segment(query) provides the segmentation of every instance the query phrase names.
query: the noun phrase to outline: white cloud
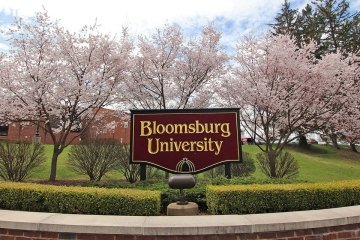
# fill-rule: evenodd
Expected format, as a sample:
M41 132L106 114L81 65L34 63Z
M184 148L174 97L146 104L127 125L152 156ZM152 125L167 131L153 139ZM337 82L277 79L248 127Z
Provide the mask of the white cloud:
M350 7L357 10L358 12L360 9L360 0L353 0L351 1L350 2Z
M0 42L0 50L5 50L5 51L9 49L9 46L7 44L3 43Z
M0 10L10 15L15 15L23 17L28 17L33 16L36 11L40 11L44 8L48 10L50 16L59 20L68 28L75 30L86 24L95 23L95 18L106 32L120 32L123 26L128 26L131 33L136 34L146 33L154 28L162 26L166 22L170 23L175 22L183 27L188 28L197 25L203 25L212 21L217 17L222 17L234 21L236 30L231 32L229 36L224 36L224 38L230 40L243 32L257 32L266 28L265 24L269 23L279 9L283 0L175 0L132 0L128 1L112 0L91 1L87 0L34 0L30 1L16 0L1 0L0 5ZM248 24L243 25L244 21Z

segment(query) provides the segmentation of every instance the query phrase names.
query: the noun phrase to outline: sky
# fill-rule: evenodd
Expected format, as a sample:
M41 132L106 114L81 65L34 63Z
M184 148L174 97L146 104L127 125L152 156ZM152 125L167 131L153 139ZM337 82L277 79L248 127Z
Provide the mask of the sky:
M35 13L46 9L52 18L60 20L61 24L70 30L76 31L86 24L92 24L96 21L101 27L102 31L115 34L121 32L122 27L128 27L131 35L136 36L142 34L148 34L158 28L168 24L176 23L182 27L186 35L191 36L196 35L201 27L210 23L223 33L222 38L222 44L230 48L235 46L242 36L250 34L262 34L269 29L268 24L273 22L276 15L279 11L284 0L100 0L0 0L0 28L3 28L12 22L14 17L31 18ZM309 0L288 0L291 4L292 8L301 8L311 1ZM360 9L360 0L348 0L351 5L351 9ZM7 49L6 41L0 35L0 49Z

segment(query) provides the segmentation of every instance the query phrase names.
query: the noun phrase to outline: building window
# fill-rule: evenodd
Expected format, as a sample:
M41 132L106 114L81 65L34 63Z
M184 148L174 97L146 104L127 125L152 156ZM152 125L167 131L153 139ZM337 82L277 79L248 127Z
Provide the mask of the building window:
M8 129L9 127L4 125L0 125L0 136L7 136L8 134Z

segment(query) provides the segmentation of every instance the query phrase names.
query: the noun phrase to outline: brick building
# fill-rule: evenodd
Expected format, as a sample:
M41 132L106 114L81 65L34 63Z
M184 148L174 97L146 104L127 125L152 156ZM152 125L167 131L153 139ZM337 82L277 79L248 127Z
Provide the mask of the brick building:
M79 144L81 141L98 138L103 139L114 139L122 143L130 143L129 115L124 113L119 113L113 110L101 108L96 117L86 130L82 132L77 129L71 131L67 139L68 141L72 140L71 144ZM36 132L38 131L41 143L46 144L53 144L51 136L41 126L45 123L41 122L35 124L31 122L20 121L18 122L11 122L7 124L0 124L0 140L19 141L34 141Z

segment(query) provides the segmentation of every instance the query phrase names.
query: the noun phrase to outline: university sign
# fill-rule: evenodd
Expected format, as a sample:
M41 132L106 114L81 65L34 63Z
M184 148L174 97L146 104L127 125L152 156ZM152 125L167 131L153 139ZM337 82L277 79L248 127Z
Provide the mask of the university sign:
M239 162L241 159L241 151L238 109L198 109L194 110L131 110L131 150L130 163L142 163L149 164L173 173L197 173L218 165L223 163L232 162Z

